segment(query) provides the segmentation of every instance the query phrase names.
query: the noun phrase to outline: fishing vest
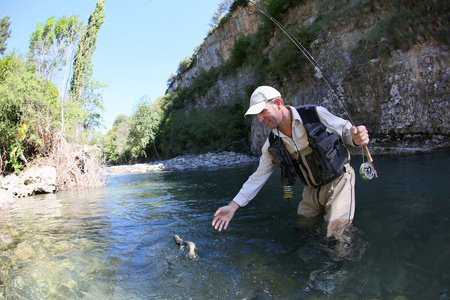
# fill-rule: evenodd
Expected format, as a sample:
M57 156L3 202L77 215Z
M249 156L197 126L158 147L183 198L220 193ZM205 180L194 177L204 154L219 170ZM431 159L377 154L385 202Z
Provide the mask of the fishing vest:
M326 125L321 122L315 105L304 105L295 107L299 114L308 137L308 146L304 149L297 151L297 157L293 159L284 145L281 138L276 138L274 134L270 131L269 138L269 152L272 156L274 164L281 167L281 175L283 184L294 185L297 175L306 186L319 187L331 182L340 176L345 172L343 168L344 164L348 161L348 151L340 139L336 134L326 131Z

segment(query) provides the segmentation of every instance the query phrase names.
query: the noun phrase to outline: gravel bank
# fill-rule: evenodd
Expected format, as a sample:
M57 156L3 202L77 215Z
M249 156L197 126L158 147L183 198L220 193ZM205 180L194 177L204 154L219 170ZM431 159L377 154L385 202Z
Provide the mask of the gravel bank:
M107 172L111 174L122 173L142 173L162 171L187 170L206 168L212 168L229 167L237 165L241 165L251 163L258 161L257 157L247 155L233 152L228 152L215 153L209 153L197 155L186 155L177 157L172 159L143 164L123 165L113 166L107 167Z

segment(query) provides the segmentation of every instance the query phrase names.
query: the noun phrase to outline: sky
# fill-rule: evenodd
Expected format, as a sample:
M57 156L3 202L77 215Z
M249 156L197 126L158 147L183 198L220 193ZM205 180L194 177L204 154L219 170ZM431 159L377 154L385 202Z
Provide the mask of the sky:
M96 50L93 57L94 72L93 79L106 84L100 91L103 96L105 111L102 115L105 127L102 132L108 131L119 114L132 115L138 101L146 94L153 102L165 93L169 77L177 71L180 62L187 57L191 57L195 50L203 41L211 27L211 19L216 11L221 0L196 0L192 1L180 0L105 0L105 21L98 35ZM87 20L95 8L97 0L0 0L0 18L6 15L10 16L11 37L7 41L7 54L13 51L26 55L29 45L29 39L39 23L44 24L48 18L77 15L83 20Z

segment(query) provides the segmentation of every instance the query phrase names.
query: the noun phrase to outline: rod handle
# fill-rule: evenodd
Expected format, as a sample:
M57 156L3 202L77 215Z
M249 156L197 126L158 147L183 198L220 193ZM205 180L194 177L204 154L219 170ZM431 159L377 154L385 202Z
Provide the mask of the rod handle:
M373 161L373 160L370 153L367 144L366 146L362 146L366 156L368 162L372 163Z

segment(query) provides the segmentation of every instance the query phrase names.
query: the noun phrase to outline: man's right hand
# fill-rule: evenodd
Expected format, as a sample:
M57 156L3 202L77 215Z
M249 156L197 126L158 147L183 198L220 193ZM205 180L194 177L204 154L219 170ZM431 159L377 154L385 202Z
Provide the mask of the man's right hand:
M228 226L229 223L233 217L236 211L240 207L236 202L232 201L226 206L221 207L214 213L214 218L212 222L212 226L217 230L220 232L222 229L226 230Z

